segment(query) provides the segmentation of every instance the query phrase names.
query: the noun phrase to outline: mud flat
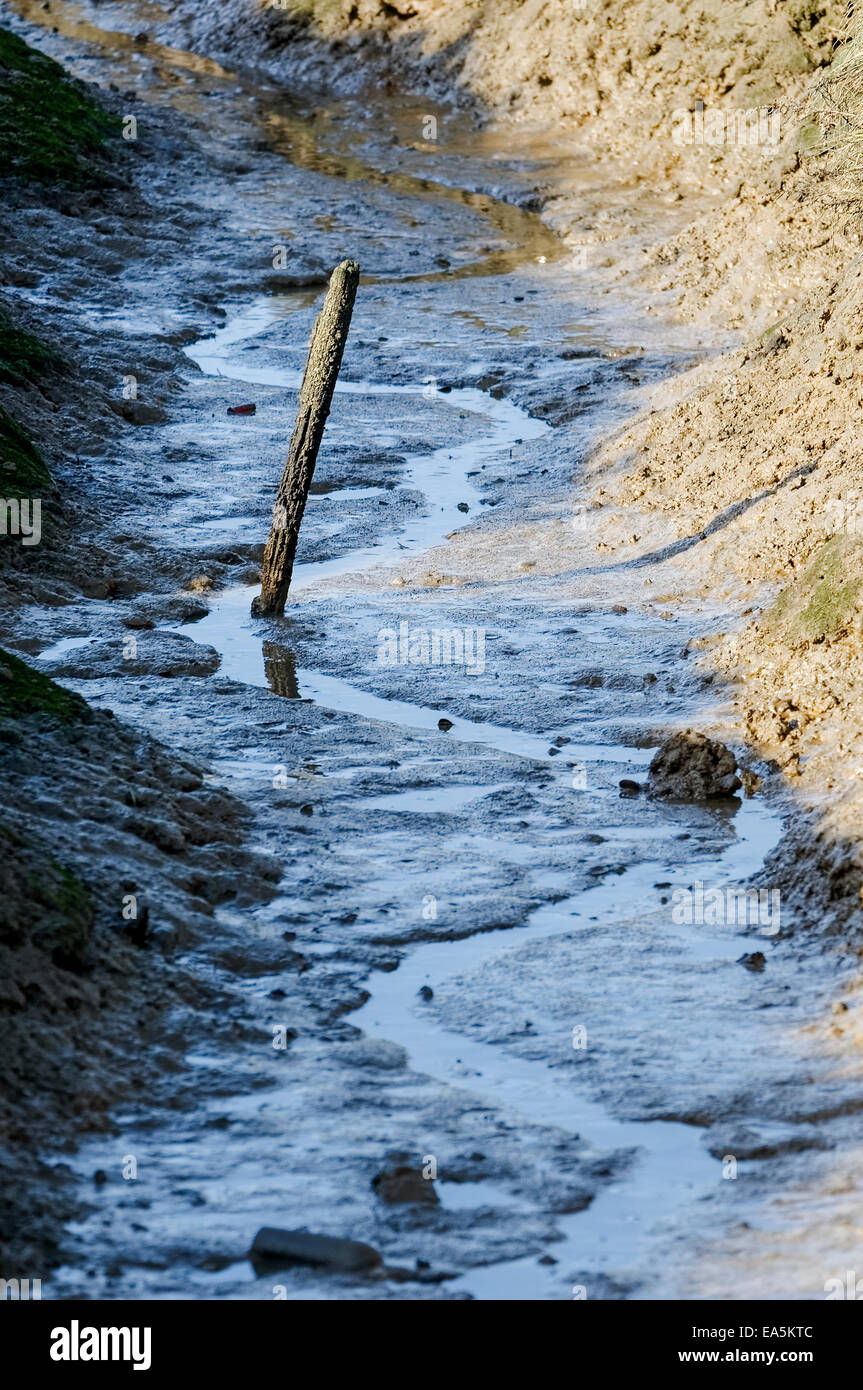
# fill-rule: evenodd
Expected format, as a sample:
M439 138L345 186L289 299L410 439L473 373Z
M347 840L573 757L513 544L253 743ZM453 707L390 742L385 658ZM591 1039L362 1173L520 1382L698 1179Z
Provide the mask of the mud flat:
M164 243L117 249L123 270L77 266L86 324L109 381L150 360L166 418L133 425L80 473L57 471L89 525L66 540L66 581L16 580L3 640L147 748L169 747L224 825L237 813L243 869L207 844L200 865L168 834L144 876L158 927L175 871L207 922L178 897L173 931L129 949L173 979L183 1001L152 1022L153 1049L96 1136L61 1154L39 1133L43 1162L70 1175L81 1210L56 1243L46 1297L273 1298L275 1283L291 1298L535 1298L695 1296L817 1296L848 1255L833 1174L853 1168L860 1083L816 1025L844 989L853 1001L854 956L806 933L805 904L792 903L776 933L761 923L677 921L674 893L771 878L782 816L800 824L792 799L737 734L728 689L686 653L727 624L730 585L680 589L675 527L646 519L620 554L589 503L583 468L601 440L642 409L648 390L698 357L697 332L638 321L639 299L612 300L600 275L572 277L567 248L527 205L538 152L532 137L519 161L510 131L464 183L444 141L432 157L392 141L400 110L354 129L355 108L307 104L160 42L110 34L126 9L70 10L48 45L86 71L136 91L145 160L160 173L151 215ZM345 250L357 255L366 275L304 530L293 605L281 623L250 618L255 576L321 279ZM639 780L667 729L692 724L723 731L769 794L723 806L666 804L620 793L620 779ZM378 1274L261 1270L248 1256L258 1228L298 1226L366 1242L384 1255ZM99 922L116 932L122 854L95 831L63 846L69 863L107 884ZM20 303L73 335L83 309L59 302L71 267L50 247L39 286L17 286ZM389 1204L372 1184L382 1170L432 1161L438 1203ZM483 661L425 664L422 632L483 633ZM88 548L98 541L106 587L84 583ZM274 237L290 251L281 282L272 284ZM408 624L407 660L382 642ZM105 775L89 757L87 793L97 798ZM252 398L255 417L227 417L226 408ZM754 1251L743 1230L769 1233ZM35 252L20 226L19 258ZM32 794L26 765L14 785ZM770 1241L785 1254L765 1267Z

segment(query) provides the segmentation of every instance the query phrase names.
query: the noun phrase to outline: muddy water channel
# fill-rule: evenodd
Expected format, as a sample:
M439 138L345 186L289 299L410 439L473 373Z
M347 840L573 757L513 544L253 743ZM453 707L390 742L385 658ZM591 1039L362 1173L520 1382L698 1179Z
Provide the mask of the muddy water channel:
M579 502L579 465L598 438L637 405L641 389L691 359L692 342L639 322L638 307L601 294L528 204L535 177L555 166L555 149L452 127L424 148L418 108L396 101L368 110L293 96L160 43L158 9L67 6L62 20L79 66L206 123L226 176L189 194L213 208L213 240L199 247L202 285L212 257L234 256L236 289L216 303L219 324L188 343L181 391L167 423L137 433L127 467L140 492L122 520L126 533L185 555L190 575L206 575L216 556L227 575L188 622L164 612L147 638L200 665L169 676L130 676L116 660L117 606L95 601L65 610L43 642L43 668L124 717L209 762L212 777L251 806L257 847L286 866L269 902L216 908L209 942L188 947L189 969L228 980L242 1002L223 1052L190 1044L195 1094L169 1115L133 1094L112 1135L88 1142L72 1157L91 1210L69 1233L77 1254L51 1281L51 1296L204 1298L598 1298L698 1296L698 1263L739 1227L775 1229L770 1203L847 1143L857 1083L832 1077L809 1054L799 1030L836 981L836 965L802 958L785 931L674 920L675 888L737 886L759 871L781 834L781 811L756 798L719 807L664 805L620 793L620 779L638 780L667 730L717 719L717 690L704 688L685 656L686 642L727 617L707 602L671 617L646 599L650 565L604 571ZM302 533L289 609L279 623L251 619L253 584L325 271L348 253L364 268L352 333ZM255 1267L246 1252L263 1224L350 1236L381 1249L386 1270L375 1278ZM90 319L156 339L180 317L169 282L130 274L124 312L93 302ZM807 1266L792 1287L774 1264L751 1293L818 1296L834 1252L807 1235ZM388 1205L371 1184L379 1172L402 1164L434 1173L435 1203ZM548 564L525 559L524 534L542 537ZM283 268L259 276L278 245L287 249ZM227 417L227 406L255 401L255 417ZM738 962L755 950L766 958L759 971ZM157 1043L171 1053L170 1019Z

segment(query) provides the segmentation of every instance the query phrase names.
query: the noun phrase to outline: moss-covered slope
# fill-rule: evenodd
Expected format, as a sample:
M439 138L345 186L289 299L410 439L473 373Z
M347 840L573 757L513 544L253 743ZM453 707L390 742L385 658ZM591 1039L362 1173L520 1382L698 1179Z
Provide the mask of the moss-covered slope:
M0 177L81 186L102 182L106 176L105 162L106 144L112 135L119 135L120 120L100 106L80 83L68 75L58 63L35 50L7 30L0 28Z

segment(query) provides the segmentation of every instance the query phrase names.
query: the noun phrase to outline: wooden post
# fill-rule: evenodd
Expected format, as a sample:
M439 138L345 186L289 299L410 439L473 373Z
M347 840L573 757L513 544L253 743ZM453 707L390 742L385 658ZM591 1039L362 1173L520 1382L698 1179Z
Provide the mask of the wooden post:
M333 270L323 307L314 325L299 401L297 417L273 512L272 526L264 557L261 578L261 594L252 603L252 611L257 617L283 614L291 578L298 536L317 457L341 364L359 279L359 266L355 261L345 260Z

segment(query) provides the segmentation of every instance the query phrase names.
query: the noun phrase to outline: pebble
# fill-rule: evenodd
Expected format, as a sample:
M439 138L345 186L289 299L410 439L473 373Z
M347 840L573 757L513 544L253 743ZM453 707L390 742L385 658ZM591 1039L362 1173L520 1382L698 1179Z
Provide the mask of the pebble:
M370 1270L381 1264L381 1256L378 1251L364 1243L348 1239L295 1230L266 1227L259 1230L252 1245L251 1256L263 1261L306 1264L350 1272Z

